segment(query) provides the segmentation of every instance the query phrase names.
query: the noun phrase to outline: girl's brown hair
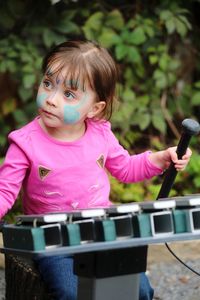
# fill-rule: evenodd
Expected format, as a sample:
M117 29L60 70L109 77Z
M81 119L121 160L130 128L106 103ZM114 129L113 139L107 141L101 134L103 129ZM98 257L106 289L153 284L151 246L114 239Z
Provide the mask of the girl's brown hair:
M43 61L43 73L45 74L49 72L59 74L61 70L67 67L66 79L73 89L80 88L81 85L84 88L86 81L97 94L97 101L105 101L106 105L102 113L99 117L100 118L109 120L112 116L113 108L116 98L116 85L118 78L118 69L112 57L106 49L91 41L67 41L54 47L46 56Z

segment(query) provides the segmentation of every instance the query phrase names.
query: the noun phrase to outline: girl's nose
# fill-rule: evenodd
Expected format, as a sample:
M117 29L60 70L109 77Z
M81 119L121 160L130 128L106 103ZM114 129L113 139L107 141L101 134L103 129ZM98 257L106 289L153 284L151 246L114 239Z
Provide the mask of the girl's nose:
M46 103L52 106L57 107L58 105L58 96L59 96L57 92L54 93L50 95L49 96L46 101L48 102Z

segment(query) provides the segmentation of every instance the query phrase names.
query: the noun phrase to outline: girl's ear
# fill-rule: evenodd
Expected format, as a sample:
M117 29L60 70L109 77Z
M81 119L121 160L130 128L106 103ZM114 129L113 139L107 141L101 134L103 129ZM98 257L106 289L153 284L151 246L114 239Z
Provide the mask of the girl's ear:
M88 118L92 118L98 116L104 109L106 105L106 102L104 101L99 101L101 102L97 102L95 103L90 111L87 116Z

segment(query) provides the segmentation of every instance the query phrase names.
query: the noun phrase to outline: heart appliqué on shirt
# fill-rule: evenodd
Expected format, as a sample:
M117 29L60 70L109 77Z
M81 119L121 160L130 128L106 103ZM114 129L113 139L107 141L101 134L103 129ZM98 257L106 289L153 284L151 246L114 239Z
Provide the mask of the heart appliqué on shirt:
M38 169L39 173L39 176L41 180L44 180L44 177L45 179L51 170L45 167L41 166L39 166L39 171Z

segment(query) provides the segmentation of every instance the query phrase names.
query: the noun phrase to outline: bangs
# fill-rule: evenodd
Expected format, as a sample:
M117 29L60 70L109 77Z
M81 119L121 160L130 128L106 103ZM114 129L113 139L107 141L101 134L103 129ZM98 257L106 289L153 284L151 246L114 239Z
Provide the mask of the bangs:
M85 91L87 86L88 86L89 84L90 88L94 89L94 84L92 78L91 73L88 68L84 58L82 55L77 55L77 52L75 55L71 52L69 50L69 53L65 51L65 53L58 53L50 59L47 63L46 67L46 71L43 72L49 76L56 76L56 81L61 73L61 71L64 78L64 86L65 86L74 90L81 90Z

